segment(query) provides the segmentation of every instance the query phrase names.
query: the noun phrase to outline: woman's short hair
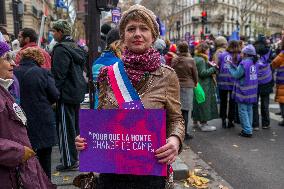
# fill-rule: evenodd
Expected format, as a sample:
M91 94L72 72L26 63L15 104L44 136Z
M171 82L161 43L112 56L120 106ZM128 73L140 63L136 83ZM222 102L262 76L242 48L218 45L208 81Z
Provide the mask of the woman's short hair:
M205 42L201 42L200 44L196 46L196 50L195 51L196 53L200 53L205 54L206 52L209 48L208 44Z
M22 59L31 59L35 61L39 66L44 64L45 58L44 60L44 55L42 53L39 48L33 47L28 47L30 48L26 48L21 54Z
M125 31L126 25L127 25L129 21L133 20L137 21L141 21L145 23L150 29L154 39L155 42L159 35L159 26L156 20L156 17L152 11L148 9L141 5L137 4L132 6L128 9L128 10L124 12L120 21L119 25L119 29L120 35L122 40L124 40Z
M117 57L121 58L123 50L122 47L123 49L123 45L121 40L117 40L113 42L109 45L109 46L108 48L114 52Z
M183 41L179 42L177 47L180 54L181 53L188 53L189 51L189 47L187 42L186 41Z

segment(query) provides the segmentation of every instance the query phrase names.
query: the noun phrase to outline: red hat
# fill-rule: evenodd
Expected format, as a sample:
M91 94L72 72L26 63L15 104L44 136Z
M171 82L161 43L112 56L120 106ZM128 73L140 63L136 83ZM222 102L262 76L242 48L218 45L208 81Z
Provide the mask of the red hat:
M176 53L177 49L176 44L171 44L169 50L171 52L172 52Z

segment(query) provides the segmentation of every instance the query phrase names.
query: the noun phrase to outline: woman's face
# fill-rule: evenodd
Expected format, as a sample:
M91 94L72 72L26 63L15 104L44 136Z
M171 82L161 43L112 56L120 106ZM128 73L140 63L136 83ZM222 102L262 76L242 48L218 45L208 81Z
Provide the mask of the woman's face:
M15 65L14 60L13 62L12 57L10 53L8 53L4 54L1 58L0 56L0 78L5 79L12 79L13 77L13 69Z
M150 48L154 41L154 39L151 30L144 22L138 21L130 20L126 26L125 28L124 43L127 48L131 51L135 53L139 54L143 53Z

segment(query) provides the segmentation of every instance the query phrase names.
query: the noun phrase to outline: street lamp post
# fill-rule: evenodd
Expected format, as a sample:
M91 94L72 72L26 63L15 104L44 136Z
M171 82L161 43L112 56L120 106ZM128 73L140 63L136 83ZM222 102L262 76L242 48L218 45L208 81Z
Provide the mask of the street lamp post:
M88 38L87 36L88 42L89 51L88 53L89 57L88 61L89 69L89 90L90 108L94 110L94 99L93 101L94 88L92 70L92 64L95 59L99 56L98 50L100 38L100 17L101 11L108 11L113 8L117 6L118 0L88 0L87 8L88 6L87 27L88 31L87 32Z
M249 22L249 39L251 36L251 20L249 20L248 24Z
M181 22L179 21L176 22L176 26L178 37L177 36L178 40L180 40L180 36Z

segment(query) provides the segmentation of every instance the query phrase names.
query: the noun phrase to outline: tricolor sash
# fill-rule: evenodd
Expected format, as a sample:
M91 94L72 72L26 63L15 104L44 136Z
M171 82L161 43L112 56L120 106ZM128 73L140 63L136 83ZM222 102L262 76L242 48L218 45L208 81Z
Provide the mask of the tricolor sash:
M144 107L140 98L140 97L135 89L132 84L128 77L123 65L124 64L120 61L113 64L115 65L108 66L108 74L110 81L111 87L113 91L117 101L120 109L144 109Z

